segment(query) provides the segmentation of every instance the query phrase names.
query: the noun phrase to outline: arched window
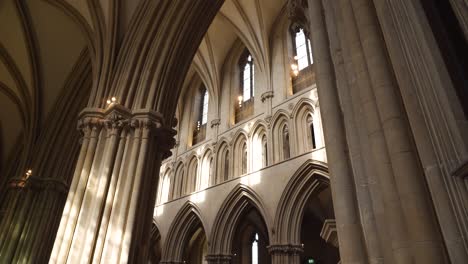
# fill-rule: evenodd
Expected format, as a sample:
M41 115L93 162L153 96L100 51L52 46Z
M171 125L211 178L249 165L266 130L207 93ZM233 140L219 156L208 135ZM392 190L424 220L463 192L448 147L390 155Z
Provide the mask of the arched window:
M266 135L263 135L262 140L262 167L266 167L268 164L268 155L267 140Z
M297 62L297 66L299 71L313 64L313 59L311 46L310 41L305 34L303 28L298 27L294 32L293 38L294 46L295 59Z
M241 58L240 64L241 70L241 92L240 96L242 96L242 102L245 102L249 100L254 97L254 66L253 59L250 53L249 54L248 49Z
M177 192L174 194L174 198L180 197L180 196L184 195L184 187L185 183L184 168L182 162L178 167L176 171L176 176L178 180L177 184L179 185L174 188L177 188Z
M290 148L289 131L287 126L285 125L283 128L282 132L283 156L283 160L289 159L290 157Z
M251 258L251 263L254 264L258 264L259 260L258 251L259 247L258 242L259 242L259 238L258 233L255 233L253 239L251 247L251 253L252 251Z
M245 142L244 143L242 149L242 163L241 174L246 174L247 172L247 146Z
M209 96L208 92L206 88L204 88L204 92L202 89L201 109L200 112L199 121L201 125L205 125L207 122L208 114L208 110Z
M312 149L314 149L318 146L316 146L316 141L314 127L313 119L311 118L310 117L309 126L309 131L310 139L309 141Z
M230 164L229 155L229 150L227 150L225 151L224 160L224 181L227 181L229 178L229 162Z
M208 117L209 95L208 91L204 85L202 84L197 94L195 94L195 102L193 110L194 119L193 119L195 123L194 126L192 144L193 145L197 144L205 140L206 134L206 126Z

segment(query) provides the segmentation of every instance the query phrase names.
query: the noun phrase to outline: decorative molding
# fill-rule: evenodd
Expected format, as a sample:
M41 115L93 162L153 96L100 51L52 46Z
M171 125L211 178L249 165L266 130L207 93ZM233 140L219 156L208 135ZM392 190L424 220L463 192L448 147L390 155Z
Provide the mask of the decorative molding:
M326 219L324 222L320 235L326 242L332 245L337 248L339 247L338 234L337 236L336 220L334 219Z
M289 244L274 244L267 247L267 248L270 254L275 255L297 255L301 254L304 250L303 248L303 244L299 245Z
M221 122L221 119L217 118L219 119L215 119L211 121L211 128L216 127L214 126L219 126Z
M36 190L40 191L49 190L55 191L62 194L67 194L69 187L63 180L52 178L43 178L31 176L32 177L19 179L18 178L12 179L8 182L8 188L19 189L25 188L26 189Z
M274 92L272 91L266 91L268 92L264 92L261 96L261 101L264 102L268 99L270 99L274 97Z

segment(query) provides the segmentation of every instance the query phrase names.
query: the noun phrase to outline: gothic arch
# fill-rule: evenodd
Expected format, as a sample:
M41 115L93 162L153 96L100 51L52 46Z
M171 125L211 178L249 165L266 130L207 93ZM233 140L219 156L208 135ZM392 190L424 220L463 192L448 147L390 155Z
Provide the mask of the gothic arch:
M233 165L232 158L232 151L228 143L224 138L218 145L216 153L217 155L217 170L216 177L217 175L216 183L221 183L230 179L230 175L232 175L231 171L232 163Z
M268 164L268 160L270 145L267 128L263 123L263 122L258 120L253 127L250 134L251 142L251 149L252 157L256 159L256 157L261 157L261 162L252 162L252 171L255 171L267 166Z
M300 235L302 220L302 216L304 211L305 205L311 196L320 192L329 186L328 168L324 163L312 160L308 160L297 170L288 183L280 199L276 213L274 227L275 233L274 244L284 244L301 245Z
M294 109L292 114L294 121L294 129L296 133L296 140L297 152L300 154L314 149L318 147L319 135L321 134L318 129L320 126L320 118L316 109L317 105L313 101L309 99L303 98L298 103Z
M177 164L174 175L174 182L173 195L173 199L177 198L183 195L184 193L184 185L185 185L184 181L186 181L186 168L184 163L181 159Z
M182 263L183 260L184 248L191 236L200 226L206 231L205 225L201 216L200 210L194 203L187 201L182 207L177 214L174 219L171 225L164 245L162 257L163 260L162 263Z
M201 167L197 182L198 188L197 190L200 190L205 189L209 187L211 183L211 178L213 174L213 167L214 163L213 156L213 151L209 148L208 148L203 155L201 161Z
M189 194L195 191L196 191L196 185L199 169L199 161L197 155L194 154L189 156L187 170L187 175L185 183L185 187L183 187L185 191L185 194Z
M235 139L233 145L233 154L231 155L233 158L233 177L237 177L248 172L249 164L248 152L249 148L248 143L248 135L242 130L238 130L235 137L233 138ZM244 148L246 148L247 152L246 158L245 156L244 158L245 153L244 152Z
M268 237L271 237L270 230L270 219L261 198L252 189L247 186L240 184L232 190L223 203L218 212L214 222L209 241L211 242L209 249L209 254L214 255L231 255L232 243L238 222L244 212L253 207L259 212L265 224L268 231Z
M272 124L272 137L273 135L272 141L274 142L273 147L274 147L273 152L273 157L275 162L279 162L288 158L292 156L292 145L291 143L293 138L291 128L290 122L290 118L283 112L278 111L275 115L275 119L273 119ZM283 137L283 134L286 130L288 133L288 141L287 143ZM287 147L287 149L284 148Z
M152 264L156 264L160 262L162 253L161 236L157 222L153 219L151 230L150 238L149 259L150 263Z

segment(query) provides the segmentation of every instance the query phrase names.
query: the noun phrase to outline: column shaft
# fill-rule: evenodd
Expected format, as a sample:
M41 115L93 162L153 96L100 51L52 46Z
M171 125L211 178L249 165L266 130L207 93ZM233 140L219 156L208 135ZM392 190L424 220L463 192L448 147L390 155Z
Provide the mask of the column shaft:
M321 105L325 135L325 139L331 175L331 185L340 246L340 252L342 263L346 264L351 263L367 263L365 250L356 201L354 185L352 178L352 173L349 163L349 158L346 154L347 152L345 130L339 106L338 94L336 89L334 72L330 56L329 46L327 34L322 12L323 10L321 0L309 0L309 9L311 13L310 29L314 59L316 65L318 94Z

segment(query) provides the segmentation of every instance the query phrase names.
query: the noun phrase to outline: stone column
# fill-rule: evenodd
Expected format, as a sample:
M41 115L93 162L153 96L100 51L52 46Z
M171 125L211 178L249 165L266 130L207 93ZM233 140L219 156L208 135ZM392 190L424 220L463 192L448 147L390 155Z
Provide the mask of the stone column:
M404 114L404 110L398 97L398 90L395 86L395 80L387 59L386 48L382 40L379 24L376 18L375 10L371 0L342 0L342 14L349 13L348 17L353 13L354 21L349 20L348 25L352 27L356 26L358 30L356 32L360 38L359 42L362 47L363 58L367 67L371 86L384 135L393 171L396 187L403 211L405 222L411 243L412 254L417 263L445 263L446 259L435 219L433 210L418 159L415 153Z
M149 247L149 236L156 194L156 188L159 176L158 172L162 158L168 156L168 151L175 143L173 137L175 133L172 129L163 127L164 119L157 113L150 111L131 111L119 105L113 105L106 109L86 109L82 112L80 123L89 139L86 150L82 150L83 155L78 163L62 217L60 226L49 263L144 263Z
M318 94L322 111L325 139L330 172L332 194L340 244L340 254L343 264L354 263L367 263L366 251L364 245L355 192L352 176L352 171L350 167L345 132L336 85L336 81L329 49L329 43L324 18L321 0L309 0L309 9L312 14L310 24L310 32L316 70Z
M274 264L300 264L300 255L303 251L303 245L282 244L282 245L276 244L278 245L272 245L268 246L268 249L271 256L271 263Z
M208 264L227 264L231 263L232 256L231 255L223 254L214 254L212 255L207 255L205 258Z

